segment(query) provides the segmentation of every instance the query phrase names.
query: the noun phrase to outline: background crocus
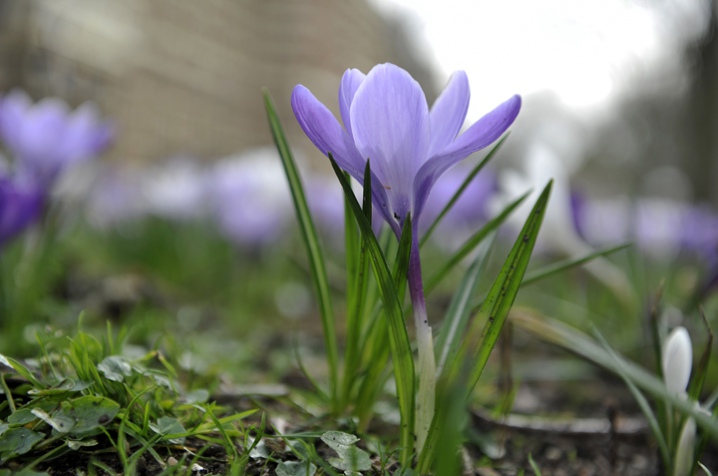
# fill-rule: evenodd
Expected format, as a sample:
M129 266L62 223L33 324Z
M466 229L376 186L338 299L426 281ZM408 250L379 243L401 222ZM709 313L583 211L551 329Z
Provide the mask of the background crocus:
M691 337L684 327L680 326L673 329L664 342L662 356L662 367L666 386L669 394L685 397L690 379L693 355ZM696 429L695 419L688 417L683 424L678 439L675 452L673 472L673 476L689 476L694 460L694 448Z
M436 373L431 329L428 323L421 273L417 232L421 214L434 184L450 168L471 154L488 146L502 135L513 122L520 110L521 100L519 96L513 96L460 134L467 112L470 98L468 78L464 72L455 72L431 109L419 84L404 70L390 63L375 66L367 75L355 69L346 70L339 87L339 104L343 127L329 110L305 86L297 85L293 90L291 104L300 126L318 149L326 155L332 154L338 165L362 183L366 161L371 159L373 202L398 237L409 214L413 221L413 240L408 273L409 286L414 312L418 350L419 387L416 418L417 450L421 450L433 416Z
M0 248L9 240L27 228L39 218L42 212L45 197L41 190L31 184L22 183L7 177L0 177Z
M664 342L663 351L662 365L665 383L668 390L672 395L685 395L686 390L689 382L692 366L692 345L690 337L687 330L683 327L677 327L673 329Z
M291 198L286 187L282 186L283 170L274 150L267 148L259 148L219 161L210 172L206 184L210 209L221 233L236 244L255 247L272 243L279 239L284 231L291 213Z
M108 146L113 136L112 126L107 122L100 120L96 107L88 102L71 112L66 102L56 98L45 98L34 105L28 95L16 89L0 100L0 135L10 151L15 155L15 172L25 180L30 180L48 188L63 169L71 165L94 157Z

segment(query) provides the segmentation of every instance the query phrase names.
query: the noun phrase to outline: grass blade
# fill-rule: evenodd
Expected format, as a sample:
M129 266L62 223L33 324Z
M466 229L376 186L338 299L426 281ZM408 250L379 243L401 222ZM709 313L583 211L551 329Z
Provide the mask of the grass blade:
M669 449L665 438L655 414L646 398L625 373L615 351L611 348L605 338L599 333L597 329L594 329L594 334L607 353L611 354L616 360L617 368L619 375L626 384L634 397L645 417L649 426L655 437L665 465L669 467L671 460Z
M567 270L571 268L579 266L588 262L598 257L604 256L627 248L633 244L625 243L620 245L602 249L578 258L571 258L550 264L528 273L522 283L522 286L527 286L546 278Z
M390 346L401 418L401 427L400 444L402 448L401 457L402 464L407 468L413 453L414 423L414 369L413 356L402 309L401 301L397 293L392 274L372 229L353 193L351 187L331 155L329 155L332 166L341 184L345 194L360 228L367 250L372 262L372 268L381 293L385 313L389 326ZM371 186L371 181L366 181L364 187Z
M611 355L591 338L585 334L557 320L525 310L518 312L512 312L511 320L515 324L545 341L563 348L591 362L619 375L622 373L638 387L658 398L670 402L672 406L685 414L693 417L698 424L715 438L718 438L718 420L705 413L691 401L669 393L663 381L639 366L625 359L618 354Z
M452 361L459 347L460 339L464 332L471 310L470 302L477 290L480 277L482 276L488 262L488 256L493 244L493 237L485 241L479 246L478 255L466 272L460 284L453 297L445 318L438 333L435 346L437 354L437 374L440 374L446 363Z
M425 289L425 294L428 295L451 270L480 244L489 234L497 229L508 217L528 196L532 192L528 192L507 206L499 215L488 222L465 242L459 250L447 261L445 265L436 272L427 282Z
M445 366L440 377L439 390L459 388L463 392L464 402L475 386L498 338L520 286L527 266L541 225L553 182L549 182L536 202L488 295L471 325L454 359ZM427 473L431 468L440 444L441 424L435 414L424 449L419 457L418 469L421 474ZM437 396L437 407L443 406L445 397Z
M346 344L344 356L344 368L342 398L342 406L345 407L350 401L351 393L357 378L360 364L362 334L365 324L367 302L369 262L364 243L361 239L359 228L354 218L346 196L344 200L345 218L345 246L347 274L347 303ZM372 208L371 196L367 196L368 187L364 189L363 209L365 215L371 226ZM346 181L351 182L349 175L345 173Z
M449 201L425 233L420 242L420 246L424 245L440 222L458 200L473 179L493 157L508 137L508 133L501 138L482 161L474 167Z
M520 286L538 235L551 191L552 183L550 181L539 197L500 271L498 276L478 313L474 318L456 357L447 369L446 375L450 381L462 373L462 368L469 367L469 379L467 385L467 392L471 392L478 381L507 317Z
M333 403L337 405L338 377L338 362L339 358L333 311L324 259L316 230L306 200L298 171L273 103L268 91L263 90L264 101L272 134L284 167L291 191L295 210L300 227L303 240L306 247L319 304L330 376L330 391Z

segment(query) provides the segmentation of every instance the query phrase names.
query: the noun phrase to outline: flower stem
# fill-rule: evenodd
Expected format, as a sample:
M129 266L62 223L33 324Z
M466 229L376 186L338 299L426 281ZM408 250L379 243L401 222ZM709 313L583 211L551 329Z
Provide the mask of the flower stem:
M417 233L413 233L411 251L408 272L408 282L414 315L418 353L419 386L416 407L415 428L417 453L420 454L426 439L433 417L435 406L436 369L432 332L428 322L422 279L421 266L419 252L419 242L417 238Z

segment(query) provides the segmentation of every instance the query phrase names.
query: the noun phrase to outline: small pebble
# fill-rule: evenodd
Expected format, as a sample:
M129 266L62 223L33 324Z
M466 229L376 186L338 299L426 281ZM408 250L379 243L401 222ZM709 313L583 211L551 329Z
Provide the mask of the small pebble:
M549 447L545 452L545 458L550 461L556 461L560 459L562 455L562 450L556 447Z
M176 466L178 463L178 459L177 461L174 457L170 456L167 461L167 464L170 466Z

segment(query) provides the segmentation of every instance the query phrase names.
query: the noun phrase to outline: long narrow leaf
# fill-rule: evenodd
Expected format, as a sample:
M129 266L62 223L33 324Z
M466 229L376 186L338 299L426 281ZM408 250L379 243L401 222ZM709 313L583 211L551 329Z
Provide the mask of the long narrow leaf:
M625 243L620 245L602 249L578 258L571 258L555 263L550 264L528 273L522 283L522 286L527 286L541 280L572 268L586 263L598 257L604 256L627 248L632 245L629 243Z
M483 274L486 268L489 253L494 241L493 237L481 243L478 249L478 254L472 264L467 270L459 286L454 295L437 337L435 347L437 355L437 374L440 374L446 362L452 361L458 349L471 312L471 301L478 287L479 279Z
M333 312L326 270L321 248L317 234L306 200L298 171L272 100L267 90L263 90L264 101L272 134L284 167L291 191L295 210L310 262L312 274L318 298L330 375L330 384L332 399L336 405L338 388L338 363L339 357Z
M464 340L452 362L447 363L440 377L440 388L451 389L460 386L466 399L475 386L495 344L518 291L531 255L543 218L553 182L549 182L536 202L488 295L477 314L474 318ZM439 446L441 424L435 415L423 450L419 457L418 469L421 474L428 472L431 468ZM438 405L442 405L442 399L438 398Z
M470 393L478 381L507 317L519 289L539 232L553 183L549 182L537 200L488 295L471 325L454 362L447 369L447 375L450 380L460 374L465 365L470 368L469 379L465 389Z
M365 309L367 304L369 262L364 243L361 239L360 232L346 196L344 200L345 216L345 230L347 281L347 337L344 358L344 366L342 404L343 408L349 402L350 396L358 375L362 341L362 331L365 326L364 319L366 315ZM368 187L364 189L363 210L366 218L371 224L372 210L371 196L367 196ZM350 177L345 173L346 180L350 182Z
M329 155L332 166L343 188L359 226L372 262L372 268L379 287L384 305L385 313L389 324L391 353L401 416L401 429L400 442L402 449L401 463L407 468L413 452L414 402L414 370L413 357L400 300L396 290L391 272L372 229L353 193L351 187L331 155ZM370 186L371 180L364 184Z
M481 162L474 167L468 175L447 204L442 210L425 233L420 242L420 246L424 245L436 228L440 222L455 204L464 192L465 190L474 178L495 155L508 137L508 133L501 138Z
M664 382L642 368L617 354L611 355L587 335L555 319L548 318L525 310L518 312L513 312L511 318L513 323L548 342L556 345L582 357L591 362L617 374L621 372L638 387L658 398L670 402L673 407L694 418L697 424L711 434L714 438L718 438L718 420L707 414L690 400L681 398L677 395L672 395L667 389Z
M601 335L597 329L593 329L597 339L607 353L613 356L616 361L616 367L620 376L627 386L639 405L658 444L665 466L669 467L671 459L667 443L656 416L651 408L649 403L642 393L624 372L617 354L609 345L606 339Z
M496 217L488 222L465 242L459 250L447 261L445 265L441 268L428 279L425 288L425 294L428 295L451 270L480 244L487 236L498 228L508 217L531 193L527 192L509 205Z

